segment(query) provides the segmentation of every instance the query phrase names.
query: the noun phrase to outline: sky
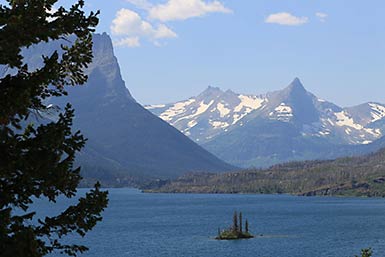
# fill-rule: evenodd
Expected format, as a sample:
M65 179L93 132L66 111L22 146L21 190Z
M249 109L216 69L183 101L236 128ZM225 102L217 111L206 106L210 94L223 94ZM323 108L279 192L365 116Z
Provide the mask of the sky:
M122 75L127 87L137 101L143 104L155 104L175 102L198 94L210 85L246 94L260 94L284 88L296 77L300 78L306 89L319 97L343 106L351 106L370 101L385 102L385 0L210 0L86 0L87 10L100 10L100 21L97 31L110 33L115 46L115 53L120 64Z

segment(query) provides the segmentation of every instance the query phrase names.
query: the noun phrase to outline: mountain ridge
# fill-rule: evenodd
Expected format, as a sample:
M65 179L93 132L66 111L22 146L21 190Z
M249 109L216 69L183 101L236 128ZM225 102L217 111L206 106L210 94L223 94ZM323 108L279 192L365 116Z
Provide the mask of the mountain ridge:
M102 34L95 34L93 38L93 61L84 72L89 76L86 85L68 88L68 96L59 97L50 99L50 104L62 107L69 101L75 109L74 130L79 129L88 139L86 146L77 158L77 164L83 166L82 174L90 181L101 178L110 185L120 185L119 181L133 181L137 178L144 178L151 179L176 177L186 172L210 170L216 172L230 170L234 167L224 162L195 143L173 127L144 108L133 98L126 86L121 75L118 61L114 54L111 38L106 33ZM25 58L27 62L35 62L37 55L45 54L47 55L60 48L63 41L57 41L38 45L25 52ZM71 38L65 42L70 42Z
M166 121L219 157L235 165L247 166L268 166L276 163L297 160L340 157L337 153L340 146L359 145L369 144L381 138L385 131L385 105L371 102L357 106L344 108L330 102L321 99L306 90L299 78L295 78L290 84L283 89L260 95L249 95L237 94L230 90L229 96L219 88L210 87L196 97L192 97L187 100L160 106L146 106L146 108ZM275 151L254 150L261 145L271 145L275 145ZM273 127L281 128L280 133ZM215 95L206 93L215 91ZM277 142L276 138L280 138L282 142ZM276 135L270 132L277 131ZM328 153L327 146L331 149ZM294 134L288 131L296 131ZM239 156L236 160L233 156ZM250 156L244 159L245 155Z

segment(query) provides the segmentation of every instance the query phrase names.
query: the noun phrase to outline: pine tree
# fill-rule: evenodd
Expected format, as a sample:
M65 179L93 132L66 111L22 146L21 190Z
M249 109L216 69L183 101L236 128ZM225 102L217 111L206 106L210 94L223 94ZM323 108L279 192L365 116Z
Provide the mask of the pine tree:
M239 230L241 234L243 229L242 226L243 225L242 222L243 224L242 217L242 212L240 212L239 215Z
M56 121L39 125L27 124L32 113L39 114L48 111L47 99L66 95L66 87L84 84L88 77L82 72L92 60L92 33L98 22L98 12L87 14L83 11L84 1L80 0L68 9L61 7L53 8L57 0L5 0L0 5L0 256L5 257L39 257L55 251L73 256L88 249L81 245L67 245L61 240L72 232L83 236L102 219L101 213L107 205L107 192L100 191L100 185L96 183L95 188L79 199L77 204L69 207L57 216L36 220L36 214L30 207L34 198L42 198L54 204L60 195L70 198L75 197L77 185L81 179L80 168L74 168L75 155L85 144L86 140L79 131L73 133L71 129L74 112L69 103ZM64 46L50 55L42 57L42 66L33 70L23 60L21 50L43 42L69 38L70 35L77 39L68 46Z
M234 232L238 232L239 231L238 222L238 216L236 211L235 210L233 217L233 230Z
M361 252L361 257L371 257L373 253L372 249L370 248L366 248L368 249L362 249ZM357 255L354 257L358 257Z

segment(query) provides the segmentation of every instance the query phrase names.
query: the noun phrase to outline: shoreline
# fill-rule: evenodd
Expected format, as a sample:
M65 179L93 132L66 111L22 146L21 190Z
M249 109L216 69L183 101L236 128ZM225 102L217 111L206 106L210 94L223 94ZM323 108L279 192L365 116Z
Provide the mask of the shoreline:
M360 196L344 195L304 195L300 194L282 193L254 193L242 192L238 193L214 192L216 193L210 192L162 192L143 190L139 188L135 187L100 187L104 190L108 190L115 189L113 190L124 189L129 189L137 191L143 194L154 194L177 195L229 195L252 196L277 196L288 197L311 198L343 198L348 199L346 198L359 199L385 199L385 196L370 196L364 195ZM88 190L93 188L89 187L80 187L76 189Z

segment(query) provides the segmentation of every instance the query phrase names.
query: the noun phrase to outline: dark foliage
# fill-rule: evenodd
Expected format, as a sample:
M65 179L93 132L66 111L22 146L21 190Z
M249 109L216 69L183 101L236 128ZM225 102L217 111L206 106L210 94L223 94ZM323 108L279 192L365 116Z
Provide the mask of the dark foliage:
M235 211L233 215L233 224L232 228L234 232L238 232L239 230L238 219L238 215L236 211Z
M38 218L36 213L30 208L34 198L43 198L54 204L60 195L70 198L75 197L77 186L81 180L80 169L73 166L75 155L85 144L86 140L79 131L75 132L71 130L74 111L68 103L56 121L38 125L28 124L30 115L40 116L51 108L45 104L48 98L66 95L66 87L84 84L88 77L82 72L92 60L92 32L98 21L98 13L85 14L83 10L84 2L80 0L68 9L61 7L56 10L52 7L58 0L8 0L0 6L0 73L0 126L0 255L10 257L38 257L56 251L72 256L87 250L85 246L63 244L61 238L74 232L82 237L102 219L100 214L107 205L107 193L99 190L99 184L84 197L80 198L77 204L69 207L56 217ZM68 46L62 45L60 51L56 51L49 56L42 56L42 66L33 70L23 61L22 50L43 42L67 38L72 35L76 39Z
M250 239L255 237L249 233L248 228L248 222L246 219L245 228L246 226L246 231L242 231L242 214L240 211L239 216L239 222L238 219L238 215L236 211L235 211L233 215L233 223L231 227L222 231L218 228L218 236L214 239L219 240L229 240Z
M249 231L249 224L247 219L246 218L245 225L245 232L248 233Z
M239 215L239 230L241 234L243 231L243 223L242 216L242 212L240 212Z
M373 253L374 252L370 249L372 248L367 248L369 249L362 249L361 252L361 257L371 257ZM360 257L356 255L355 257Z

